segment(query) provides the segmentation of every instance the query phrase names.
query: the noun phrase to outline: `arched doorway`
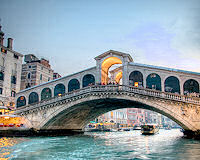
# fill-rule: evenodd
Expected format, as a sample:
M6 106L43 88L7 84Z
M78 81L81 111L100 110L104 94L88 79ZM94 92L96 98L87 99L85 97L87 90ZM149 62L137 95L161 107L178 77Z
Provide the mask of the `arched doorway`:
M31 104L35 103L39 101L39 97L37 93L36 92L32 92L29 96L29 104Z
M180 83L178 78L173 76L168 77L165 81L165 92L178 93L180 94Z
M132 85L136 87L143 87L143 76L141 72L139 71L135 71L131 72L131 74L129 76L129 85Z
M183 89L184 87L184 94L195 93L199 93L199 84L196 80L192 79L187 80L184 84Z
M146 80L146 88L153 89L161 91L161 79L159 75L155 73L151 73L150 76L149 74Z
M65 93L65 86L64 85L60 83L61 84L57 84L54 89L54 96L56 96L61 95Z
M52 97L51 89L49 88L44 88L41 93L41 100L43 100L48 99Z
M121 59L120 59L116 57L110 57L106 59L102 62L101 69L101 84L108 84L109 82L114 83L110 81L111 79L109 76L109 70L111 67L111 66L119 64L123 64L122 63ZM118 65L117 68L119 67Z
M80 89L80 84L78 80L76 79L71 79L68 84L68 92L70 92L74 90Z
M82 82L83 83L82 86L85 87L89 86L90 85L94 85L95 83L95 78L92 74L88 74L84 76Z

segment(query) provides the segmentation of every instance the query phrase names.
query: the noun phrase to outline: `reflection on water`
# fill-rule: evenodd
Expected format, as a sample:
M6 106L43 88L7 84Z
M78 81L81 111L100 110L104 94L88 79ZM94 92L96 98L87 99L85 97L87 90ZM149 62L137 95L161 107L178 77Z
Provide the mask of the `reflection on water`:
M66 160L77 159L114 159L112 160L121 159L170 159L168 160L176 159L187 160L200 159L200 141L191 140L182 138L182 133L178 130L160 130L160 133L156 135L148 136L141 135L140 131L116 132L106 132L86 133L80 136L49 137L27 138L4 138L6 137L0 139L0 159L22 159L33 160L44 159L53 160L57 159L61 160L68 159Z

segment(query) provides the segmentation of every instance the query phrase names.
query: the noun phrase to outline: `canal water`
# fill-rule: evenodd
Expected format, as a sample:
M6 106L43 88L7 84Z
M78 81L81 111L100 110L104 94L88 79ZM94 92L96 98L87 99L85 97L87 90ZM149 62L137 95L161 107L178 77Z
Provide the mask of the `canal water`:
M23 138L10 138L4 137L0 138L0 160L8 159L17 160L84 160L88 160L92 159L99 160L138 159L150 159L157 160L155 159L184 160L200 160L200 141L187 139L182 138L183 134L177 129L173 129L171 130L160 130L159 134L148 136L141 135L140 131L112 132L103 132L85 133L84 135L74 136L52 137Z

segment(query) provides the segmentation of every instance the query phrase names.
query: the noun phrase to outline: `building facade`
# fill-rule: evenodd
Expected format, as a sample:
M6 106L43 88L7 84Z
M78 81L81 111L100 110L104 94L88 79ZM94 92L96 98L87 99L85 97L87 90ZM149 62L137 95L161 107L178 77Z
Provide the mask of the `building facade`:
M51 65L50 65L48 60L41 58L43 59L38 59L35 55L31 54L27 54L29 55L25 55L25 60L24 58L25 64L22 65L21 85L21 90L37 85L53 80L53 76L54 72L51 68Z
M8 38L7 46L8 47L4 46L4 34L1 30L2 26L0 24L0 105L3 106L10 106L11 108L15 106L14 99L16 91L17 93L20 89L21 73L22 61L23 55L13 50L13 40L12 38Z

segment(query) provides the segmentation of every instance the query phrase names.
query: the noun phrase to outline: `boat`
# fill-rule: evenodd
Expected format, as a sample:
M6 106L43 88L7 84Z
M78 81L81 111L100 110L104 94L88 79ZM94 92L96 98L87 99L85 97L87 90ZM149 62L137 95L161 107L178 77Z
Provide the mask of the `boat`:
M151 135L155 134L159 132L159 126L156 124L144 124L146 125L141 125L141 133L144 135Z

